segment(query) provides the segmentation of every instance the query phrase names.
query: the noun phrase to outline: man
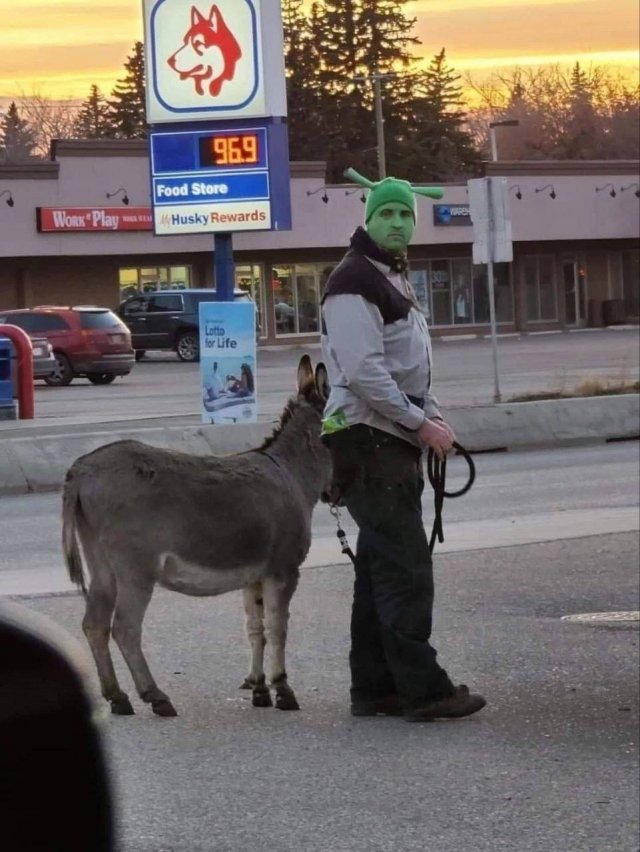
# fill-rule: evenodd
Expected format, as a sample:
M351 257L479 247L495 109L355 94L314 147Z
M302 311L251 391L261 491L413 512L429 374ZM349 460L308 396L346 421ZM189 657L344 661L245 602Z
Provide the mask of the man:
M465 685L454 686L430 644L433 600L433 568L421 514L423 448L431 447L441 458L451 450L455 435L438 410L437 400L431 393L431 347L428 329L406 276L407 248L415 230L417 208L415 193L440 197L440 190L413 188L408 182L389 178L374 185L350 169L346 175L370 189L365 208L365 228L358 228L352 237L350 250L328 280L323 299L323 351L331 385L322 431L333 456L335 489L359 527L351 631L351 711L354 716L403 715L410 722L471 715L486 705L483 696L471 694Z

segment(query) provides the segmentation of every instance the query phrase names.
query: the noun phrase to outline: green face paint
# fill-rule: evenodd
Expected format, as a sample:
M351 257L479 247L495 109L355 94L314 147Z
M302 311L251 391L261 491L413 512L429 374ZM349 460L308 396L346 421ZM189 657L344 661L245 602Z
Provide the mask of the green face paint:
M377 209L367 224L367 230L372 239L383 249L396 256L405 255L415 229L415 222L413 211L403 204L397 203L387 203Z

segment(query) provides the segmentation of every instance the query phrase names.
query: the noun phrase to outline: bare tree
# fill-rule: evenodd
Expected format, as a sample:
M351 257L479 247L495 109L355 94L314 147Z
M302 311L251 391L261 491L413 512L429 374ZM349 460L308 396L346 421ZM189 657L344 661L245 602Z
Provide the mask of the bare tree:
M620 76L613 76L607 69L596 66L585 69L577 62L569 72L557 65L528 69L517 68L508 74L494 74L487 80L480 82L467 75L466 84L473 92L478 105L470 110L468 120L477 144L488 156L488 125L490 121L510 117L520 121L519 127L506 129L501 135L500 145L501 157L505 159L603 159L636 158L640 155L640 141L638 132L640 113L640 90L631 88Z
M20 113L29 126L35 140L34 154L42 158L49 158L51 139L73 138L75 125L80 105L76 100L52 100L43 95L37 90L28 95L21 91L19 103Z

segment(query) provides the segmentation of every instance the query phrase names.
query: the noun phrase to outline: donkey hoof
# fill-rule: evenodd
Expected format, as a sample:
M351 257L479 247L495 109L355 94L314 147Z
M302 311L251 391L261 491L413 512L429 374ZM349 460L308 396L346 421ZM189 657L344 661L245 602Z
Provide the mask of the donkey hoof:
M254 686L254 685L249 678L245 678L245 679L239 688L239 689L244 690L252 690Z
M258 707L262 708L267 707L273 707L271 696L268 690L267 692L254 692L252 696L252 704L254 707Z
M276 694L276 709L287 711L296 711L301 709L293 693L285 694Z
M129 698L126 695L116 698L110 700L111 714L127 716L136 714L130 702Z
M162 717L176 717L178 714L169 699L161 699L152 703L152 709L155 714Z

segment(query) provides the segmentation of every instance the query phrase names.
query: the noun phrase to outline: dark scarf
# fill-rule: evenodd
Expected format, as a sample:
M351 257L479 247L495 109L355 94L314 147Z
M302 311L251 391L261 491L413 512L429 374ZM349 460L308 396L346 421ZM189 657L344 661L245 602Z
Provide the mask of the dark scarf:
M386 265L394 272L406 273L408 266L407 256L397 256L393 255L382 248L372 239L364 228L360 225L351 237L350 248L358 254L365 255L371 259Z

